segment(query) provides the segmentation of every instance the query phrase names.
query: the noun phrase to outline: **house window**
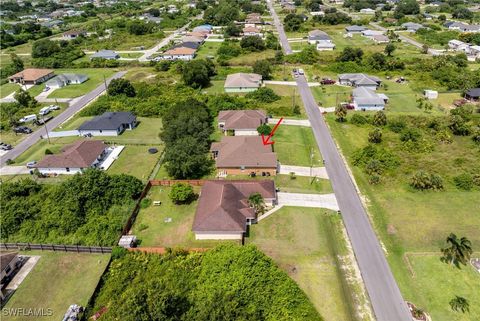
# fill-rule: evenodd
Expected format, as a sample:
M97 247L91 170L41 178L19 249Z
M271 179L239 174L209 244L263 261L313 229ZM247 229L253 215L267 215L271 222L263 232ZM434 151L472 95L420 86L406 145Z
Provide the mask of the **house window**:
M245 166L243 165L241 165L240 168L242 171L245 170Z
M66 172L70 172L70 168L66 168Z

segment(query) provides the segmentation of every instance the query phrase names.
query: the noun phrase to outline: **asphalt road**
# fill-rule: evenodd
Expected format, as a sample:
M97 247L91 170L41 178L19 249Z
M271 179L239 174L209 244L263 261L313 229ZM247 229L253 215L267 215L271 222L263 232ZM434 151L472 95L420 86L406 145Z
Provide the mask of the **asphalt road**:
M82 97L70 106L63 112L48 122L46 126L48 131L52 131L61 124L78 112L86 105L105 91L105 85L103 83L96 88ZM5 154L0 159L0 166L4 166L7 159L14 159L20 155L42 138L40 137L46 135L46 131L44 126L42 126L34 132L30 134L11 150ZM121 71L106 80L107 86L111 80L122 77L127 72Z
M287 54L291 54L292 52L291 48L286 35L282 24L277 14L276 14L272 3L271 0L267 0L267 4L274 21L274 24L278 32L281 45L286 55Z
M298 76L297 81L297 86L304 105L319 148L323 157L325 164L341 213L348 234L377 320L382 321L411 321L412 317L397 285L369 219L339 151L336 146L322 115L316 103L304 76ZM282 26L274 10L270 0L266 0L278 31L285 54L292 53Z

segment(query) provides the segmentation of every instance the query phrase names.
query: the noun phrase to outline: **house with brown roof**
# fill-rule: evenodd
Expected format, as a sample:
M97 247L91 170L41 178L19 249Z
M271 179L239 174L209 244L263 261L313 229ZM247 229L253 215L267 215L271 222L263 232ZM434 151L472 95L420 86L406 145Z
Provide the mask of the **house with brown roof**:
M202 187L198 203L192 228L197 240L210 239L219 239L242 240L247 230L248 226L256 222L257 214L253 208L248 204L248 198L253 194L258 193L262 196L267 207L273 207L276 203L276 192L274 180L212 180L206 182Z
M84 30L72 30L64 32L62 38L65 40L70 40L75 39L81 36L84 36L84 38L87 34L88 33Z
M226 79L224 86L225 92L249 92L257 90L261 86L262 82L262 76L258 74L252 73L237 73L233 74L229 74Z
M10 83L17 83L25 85L34 85L42 83L47 80L54 76L54 70L49 69L45 69L27 68L22 71L15 74L9 77L8 78Z
M223 136L221 142L212 143L210 150L215 161L219 176L224 177L228 175L240 175L271 176L276 175L278 166L277 158L272 149L272 145L264 145L261 136Z
M227 135L227 133L231 133L235 136L258 136L257 128L262 125L267 123L267 118L264 112L260 110L224 110L219 112L218 119L218 125L221 130Z
M192 60L194 59L197 49L187 47L183 46L180 46L169 49L160 56L164 60L186 60L184 61Z
M261 15L258 13L248 13L245 20L245 24L261 24L262 22Z
M98 168L108 153L109 147L101 141L97 140L80 140L63 148L60 154L47 155L34 166L44 175L59 174L73 174L80 173L84 170L90 168Z
M244 37L249 36L257 36L262 37L261 29L255 26L249 25L247 26L245 26L242 31Z

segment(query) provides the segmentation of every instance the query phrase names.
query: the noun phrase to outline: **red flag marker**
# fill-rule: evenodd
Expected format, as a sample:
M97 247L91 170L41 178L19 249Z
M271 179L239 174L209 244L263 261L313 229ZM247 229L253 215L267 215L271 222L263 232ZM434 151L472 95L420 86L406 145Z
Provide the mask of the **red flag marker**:
M274 141L270 141L270 140L274 134L276 130L282 121L283 120L283 116L274 127L270 134L266 137L262 134L262 141L264 145L269 145L274 144Z

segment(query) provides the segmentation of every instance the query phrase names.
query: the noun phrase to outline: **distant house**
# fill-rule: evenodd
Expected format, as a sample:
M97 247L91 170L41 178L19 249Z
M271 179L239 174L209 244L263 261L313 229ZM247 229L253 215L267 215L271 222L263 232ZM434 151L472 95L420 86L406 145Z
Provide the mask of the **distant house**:
M224 132L226 136L228 131L232 132L234 136L258 136L257 128L263 124L267 124L267 118L264 112L259 110L224 110L219 112L218 119L218 125Z
M335 44L330 41L322 40L320 41L318 41L316 45L316 49L319 51L330 51L335 49Z
M54 70L49 69L45 69L27 68L22 71L15 74L9 77L8 78L10 83L17 83L25 85L34 85L42 83L47 80L54 76Z
M417 23L410 22L406 22L408 23L404 23L400 26L404 29L410 32L415 32L419 30L419 29L426 28L422 25Z
M162 22L163 18L159 17L156 17L151 15L147 13L140 16L139 19L142 20L155 23L158 24Z
M50 88L59 88L72 84L80 84L88 80L89 78L88 76L83 74L78 74L68 73L66 74L62 74L55 77L51 79L46 82L46 86Z
M480 88L472 88L466 92L465 98L469 100L475 101L479 101L480 99Z
M262 76L258 74L250 73L234 73L236 74L231 74L227 76L224 86L225 92L249 92L257 90L261 86L262 82Z
M480 25L472 25L461 22L450 22L452 21L445 23L444 26L446 27L450 30L456 30L462 32L471 32L473 33L480 32Z
M371 37L376 36L383 35L384 33L383 31L371 30L368 29L361 32L363 36L373 40L373 38Z
M242 29L243 36L262 36L261 29L254 26L247 26Z
M258 136L223 136L221 142L216 142L212 144L210 150L215 161L219 176L236 175L248 175L252 174L264 176L271 176L276 175L278 166L276 154L272 150L272 145L263 145L262 137Z
M351 26L349 26L345 27L346 32L351 33L360 33L366 30L367 29L363 26L353 25Z
M212 26L208 24L206 24L198 26L192 29L193 32L197 32L207 34L211 33L213 28Z
M341 74L338 76L340 84L345 85L356 87L364 87L370 89L375 90L381 85L381 81L378 77L372 76L367 75L362 73L352 73L350 74Z
M310 12L310 15L314 16L312 17L319 16L324 16L325 14L325 12L323 11L314 11Z
M186 36L190 36L194 37L203 38L203 39L207 38L207 36L208 34L204 32L197 31L195 32L194 31L186 33Z
M85 122L78 128L79 134L82 136L86 135L99 136L117 136L121 134L124 130L130 130L134 129L137 123L136 117L133 113L129 112L105 112L103 114Z
M51 21L47 21L40 23L41 26L49 28L56 28L65 23L61 20L49 20Z
M361 9L360 12L360 13L367 14L375 14L376 11L374 9L368 8L363 8L365 9Z
M75 39L81 36L84 36L84 38L87 34L87 32L83 30L69 30L71 31L64 32L62 38L65 40L70 40Z
M164 60L182 60L186 61L193 60L196 54L197 49L195 49L190 47L182 46L177 46L179 47L174 47L164 52L160 57Z
M384 35L376 35L371 37L371 39L377 44L381 44L388 43L390 40L388 36Z
M256 223L258 213L248 204L248 198L253 194L258 193L262 196L267 208L273 207L277 203L277 198L274 180L208 180L202 187L196 211L192 229L197 240L211 239L242 240L246 232L249 225Z
M201 43L200 43L193 41L188 41L175 45L169 49L171 50L177 48L188 48L196 50L200 47ZM186 39L189 40L191 39Z
M120 55L116 52L112 50L100 50L90 56L90 60L97 58L102 59L111 60L115 60L120 58Z
M428 99L437 99L438 97L438 91L432 90L424 90L424 97Z
M353 90L352 94L354 109L357 110L367 111L374 110L381 110L385 109L385 105L388 101L388 97L385 95L376 93L374 90L363 87L358 87Z
M319 42L319 41L330 42L331 42L331 38L326 32L319 30L312 30L314 31L310 31L308 35L308 42L311 44L315 44Z
M84 170L90 168L95 168L99 167L106 154L108 153L108 146L101 141L97 140L80 140L63 148L60 154L47 155L34 166L39 170L39 172L45 175L54 174L73 174L80 173Z
M480 46L476 45L474 46L469 46L468 49L468 57L474 60L476 59L480 59Z
M453 39L448 42L448 47L453 50L456 51L466 51L469 46L468 44L459 40Z
M262 22L261 15L258 13L251 13L246 15L245 24L261 24Z
M202 44L205 40L205 38L203 37L201 37L188 35L181 38L183 43L193 42L198 44Z

